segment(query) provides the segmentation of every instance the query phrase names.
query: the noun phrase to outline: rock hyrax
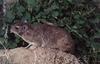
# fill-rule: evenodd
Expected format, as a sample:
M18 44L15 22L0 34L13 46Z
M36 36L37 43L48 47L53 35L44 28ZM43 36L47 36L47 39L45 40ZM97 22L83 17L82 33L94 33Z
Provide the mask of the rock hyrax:
M30 44L32 44L32 46L36 47L40 47L51 48L58 49L62 51L73 52L74 48L74 43L72 38L70 34L71 33L69 33L63 29L57 26L46 24L45 23L43 24L41 23L34 25L28 23L22 22L17 22L11 26L11 30L10 31L15 34L19 36L25 41Z

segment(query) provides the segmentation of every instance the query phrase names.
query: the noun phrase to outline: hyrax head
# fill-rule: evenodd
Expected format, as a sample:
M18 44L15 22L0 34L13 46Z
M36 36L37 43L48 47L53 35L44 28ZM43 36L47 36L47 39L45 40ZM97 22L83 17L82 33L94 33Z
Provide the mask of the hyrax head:
M21 36L23 33L27 31L29 27L27 23L23 22L16 22L15 24L11 25L11 27L10 32Z

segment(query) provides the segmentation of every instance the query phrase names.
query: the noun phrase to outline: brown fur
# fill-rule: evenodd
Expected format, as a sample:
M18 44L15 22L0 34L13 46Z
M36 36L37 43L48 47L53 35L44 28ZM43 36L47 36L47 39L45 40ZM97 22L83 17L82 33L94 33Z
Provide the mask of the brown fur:
M15 24L11 26L11 32L13 32L15 34L19 35L22 39L26 41L27 43L32 44L36 47L40 47L55 48L63 51L72 52L73 52L74 46L73 40L72 39L69 33L64 30L63 29L56 26L45 24L39 24L32 26L31 24L20 22L16 23ZM16 27L17 25L17 29Z

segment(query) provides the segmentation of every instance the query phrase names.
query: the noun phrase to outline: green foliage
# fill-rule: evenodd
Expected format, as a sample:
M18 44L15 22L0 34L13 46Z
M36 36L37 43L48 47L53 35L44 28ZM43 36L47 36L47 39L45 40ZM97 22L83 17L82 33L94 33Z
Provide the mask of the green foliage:
M7 10L5 17L5 22L3 27L5 27L5 25L9 25L10 26L13 22L14 19L25 19L29 21L27 22L34 24L40 22L38 21L48 20L46 21L51 22L59 26L60 27L62 27L68 31L72 33L72 36L75 40L77 44L77 50L79 53L81 57L80 59L82 59L84 64L95 64L95 63L100 56L100 13L97 11L99 11L93 2L89 0L20 0L20 1L14 4L13 5L10 9ZM7 39L7 44L3 44L8 48L13 48L17 46L19 42L23 42L22 41L21 39L17 37L14 39L11 38L15 36L11 36L9 32L9 28L8 31L8 38L4 38L5 32L7 30L2 30L1 34L0 41L5 42L5 39ZM97 40L98 38L99 40L99 41Z

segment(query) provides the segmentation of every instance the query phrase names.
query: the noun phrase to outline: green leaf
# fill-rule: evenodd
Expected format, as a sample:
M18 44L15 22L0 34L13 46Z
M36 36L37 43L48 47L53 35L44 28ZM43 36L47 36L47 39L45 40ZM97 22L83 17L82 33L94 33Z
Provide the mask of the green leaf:
M74 25L72 28L75 29L79 28L78 27Z
M96 49L94 50L98 50L99 49L100 51L100 43L94 43L96 42L92 43L92 46Z
M64 3L62 4L66 4L65 5L71 2L72 1L67 0L64 0Z
M20 6L17 7L17 10L20 12L24 12L25 10L25 8L24 7L20 5Z
M53 17L57 17L59 14L59 12L57 11L52 11L52 15Z
M17 43L15 42L10 42L12 41L8 42L8 44L6 44L6 47L9 48L13 48L17 47Z
M78 20L77 23L81 25L84 25L85 21L83 20Z
M74 1L72 0L66 0L71 3Z
M0 40L2 44L4 43L5 39L0 37Z
M27 12L26 11L25 17L24 15L25 19L27 19L29 22L31 19L31 14Z
M53 10L58 9L59 9L59 6L56 4L54 3L50 6L52 7L48 7Z
M35 5L36 7L37 1L38 0L25 0L25 1L28 5L28 6L33 8Z
M6 16L5 17L7 22L12 22L12 21L15 17L15 15L11 12L13 11L7 11Z
M45 8L44 11L46 14L50 14L48 13L55 11L53 10L58 10L59 8L60 7L55 4L52 4L50 8L49 6L46 10Z
M80 15L76 12L75 11L74 17L75 19L79 19L80 17Z

